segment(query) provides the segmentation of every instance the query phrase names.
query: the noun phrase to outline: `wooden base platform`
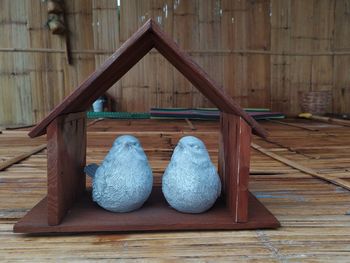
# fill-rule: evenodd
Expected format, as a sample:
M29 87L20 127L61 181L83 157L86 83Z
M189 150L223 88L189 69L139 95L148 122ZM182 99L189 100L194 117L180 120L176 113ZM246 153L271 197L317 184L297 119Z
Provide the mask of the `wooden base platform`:
M190 214L180 213L168 206L161 192L160 187L155 187L149 199L141 209L130 213L115 213L109 212L101 208L92 201L90 192L86 193L74 206L65 217L62 223L56 226L49 226L47 222L47 202L46 197L41 201L18 222L14 227L14 231L18 233L51 233L90 232L125 231L178 230L212 230L217 229L226 230L276 228L280 226L276 218L251 194L249 198L249 221L245 223L235 223L225 207L223 199L218 200L214 207L205 213L199 214Z

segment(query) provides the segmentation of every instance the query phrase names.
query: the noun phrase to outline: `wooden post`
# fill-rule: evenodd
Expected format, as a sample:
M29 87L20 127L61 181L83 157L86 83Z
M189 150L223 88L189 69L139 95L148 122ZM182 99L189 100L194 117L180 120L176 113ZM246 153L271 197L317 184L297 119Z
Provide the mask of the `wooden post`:
M47 128L47 138L48 142L47 149L48 175L48 192L47 196L48 222L49 225L59 225L66 213L78 197L82 194L85 189L85 175L83 171L86 161L86 119L85 112L79 112L70 114L62 115L53 120Z
M241 117L231 114L225 113L221 113L220 124L221 134L220 132L219 153L219 172L221 176L223 184L223 190L225 194L227 206L236 222L248 222L248 190L249 176L250 154L251 132L251 128Z
M218 172L221 180L222 186L222 194L223 192L226 196L226 183L225 179L226 175L225 168L225 156L228 154L224 152L227 151L228 147L227 146L227 141L226 144L226 148L225 145L225 141L224 141L227 136L227 123L226 119L224 120L223 114L225 113L221 112L220 115L220 131L219 136L218 155Z

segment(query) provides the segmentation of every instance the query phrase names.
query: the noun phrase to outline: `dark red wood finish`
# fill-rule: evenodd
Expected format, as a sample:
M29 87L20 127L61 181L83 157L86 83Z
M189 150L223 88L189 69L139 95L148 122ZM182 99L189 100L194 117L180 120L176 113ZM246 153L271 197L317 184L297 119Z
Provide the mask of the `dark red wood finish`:
M79 196L84 192L86 183L84 171L86 156L86 120L85 113L77 113L59 116L48 126L47 133L47 137L48 141L47 148L48 178L47 211L48 225L56 225L60 224L63 218Z
M141 209L130 213L114 213L106 211L100 207L91 200L91 193L87 193L73 206L60 225L56 226L51 226L47 224L46 210L47 210L47 199L45 198L38 204L23 218L14 227L14 232L25 233L47 233L51 232L68 233L78 232L131 231L183 230L224 230L243 229L274 228L279 227L279 222L253 195L249 194L249 220L245 223L235 223L223 200L218 200L212 209L202 214L190 214L180 213L169 207L162 194L160 188L154 188L150 198Z
M222 113L220 120L220 126L219 157L219 170L223 183L223 187L227 205L230 210L235 222L247 222L248 218L248 188L249 178L250 156L251 129L241 117L232 114Z

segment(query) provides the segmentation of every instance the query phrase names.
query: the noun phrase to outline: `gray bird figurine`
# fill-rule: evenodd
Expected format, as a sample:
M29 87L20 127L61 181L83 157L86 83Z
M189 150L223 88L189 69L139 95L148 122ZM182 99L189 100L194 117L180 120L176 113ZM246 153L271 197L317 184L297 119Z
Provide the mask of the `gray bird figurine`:
M164 173L162 180L162 190L165 197L170 206L181 212L188 213L201 213L212 207L221 192L221 182L215 167L211 161L207 150L203 142L198 138L191 136L187 136L180 139L174 151L169 164Z
M93 200L99 204L103 208L112 212L130 212L141 207L148 198L152 190L153 182L153 177L151 167L138 139L130 135L124 135L119 137L115 140L111 149L100 166L92 164L85 167L85 172L92 177L92 192Z

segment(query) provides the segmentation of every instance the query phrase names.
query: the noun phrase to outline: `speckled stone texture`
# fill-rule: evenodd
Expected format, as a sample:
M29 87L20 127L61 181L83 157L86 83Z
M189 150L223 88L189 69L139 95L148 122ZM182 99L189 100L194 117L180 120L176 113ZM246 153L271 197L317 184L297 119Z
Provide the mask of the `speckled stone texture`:
M148 160L142 148L138 139L129 135L123 135L116 139L111 149L100 166L96 169L96 165L90 165L85 168L86 173L93 176L92 190L93 200L99 204L103 208L112 212L130 212L141 207L148 198L152 190L153 182L153 178L152 171L149 165ZM97 171L94 173L94 169Z
M168 203L175 209L181 212L188 213L201 213L212 207L221 192L221 182L215 167L211 161L207 150L203 142L198 138L191 136L181 138L174 151L170 163L166 169L162 179L162 191Z

